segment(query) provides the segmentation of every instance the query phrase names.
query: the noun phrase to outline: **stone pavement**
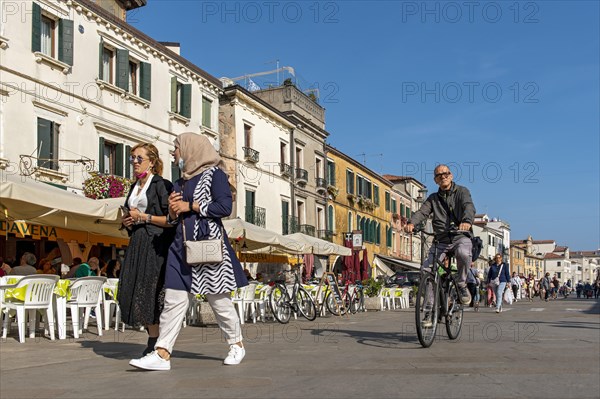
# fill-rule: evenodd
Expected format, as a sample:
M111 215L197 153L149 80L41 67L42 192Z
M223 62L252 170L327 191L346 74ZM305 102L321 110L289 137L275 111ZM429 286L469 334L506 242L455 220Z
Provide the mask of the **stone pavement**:
M240 366L223 366L222 361L228 349L217 328L190 326L183 330L174 351L171 372L142 372L128 366L128 359L139 356L145 345L145 333L129 330L124 333L109 331L99 339L94 326L79 340L50 341L46 338L30 339L21 345L13 338L17 335L15 324L8 339L0 343L0 398L328 398L406 398L523 397L600 398L600 301L569 298L548 302L517 302L498 315L487 307L478 312L466 311L462 335L457 341L448 341L443 323L436 341L430 349L421 349L414 332L414 309L363 313L346 317L324 317L312 322L293 320L287 325L264 323L243 325L248 355Z

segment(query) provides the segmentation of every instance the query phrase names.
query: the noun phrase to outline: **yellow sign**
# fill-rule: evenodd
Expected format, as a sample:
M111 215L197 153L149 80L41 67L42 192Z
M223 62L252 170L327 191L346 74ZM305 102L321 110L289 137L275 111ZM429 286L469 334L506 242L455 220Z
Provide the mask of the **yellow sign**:
M285 255L266 254L260 253L240 253L239 258L241 262L262 263L279 263L294 264L298 263L295 257L289 257Z
M112 237L80 231L72 230L49 226L33 224L22 221L14 221L0 220L0 235L5 236L8 234L13 234L19 238L30 237L34 239L38 239L45 238L51 241L56 241L60 238L66 242L73 242L98 244L109 245L113 244L119 247L127 246L129 240L125 238Z

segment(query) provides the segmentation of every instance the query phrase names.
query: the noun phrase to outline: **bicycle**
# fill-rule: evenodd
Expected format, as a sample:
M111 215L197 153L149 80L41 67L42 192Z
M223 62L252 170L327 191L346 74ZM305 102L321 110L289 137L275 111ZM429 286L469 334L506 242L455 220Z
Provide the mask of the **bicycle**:
M281 273L294 273L295 279L291 292L289 291L284 283L277 283L273 288L269 296L269 305L274 318L280 323L285 324L289 322L292 311L296 314L300 313L304 317L310 321L314 321L317 315L316 306L307 290L302 287L298 273L293 271L284 271Z
M453 340L459 337L462 326L464 308L460 300L459 291L455 277L450 266L450 254L447 254L448 266L439 261L437 245L438 241L434 239L432 245L434 246L433 263L430 270L423 268L415 301L415 312L416 328L419 341L424 348L430 347L434 341L438 324L444 318L449 339ZM433 233L428 233L421 230L422 235L433 236ZM455 230L457 234L468 233L463 231Z
M330 313L337 316L346 314L349 310L351 314L356 314L360 307L364 307L364 295L362 289L362 284L359 280L355 281L355 286L351 293L350 286L350 279L347 279L343 290L341 294L341 299L344 306L340 307L336 306L335 299L333 292L330 289L325 295L325 303ZM356 290L360 284L360 291Z

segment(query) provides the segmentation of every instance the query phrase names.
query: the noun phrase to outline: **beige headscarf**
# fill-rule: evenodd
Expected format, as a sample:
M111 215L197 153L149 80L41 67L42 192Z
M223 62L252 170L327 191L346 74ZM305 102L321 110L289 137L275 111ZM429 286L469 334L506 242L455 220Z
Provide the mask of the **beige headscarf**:
M207 137L194 133L189 132L180 134L174 141L174 146L179 149L180 158L184 159L184 167L182 171L182 176L186 181L197 175L214 166L222 167L222 160L218 153L210 142Z

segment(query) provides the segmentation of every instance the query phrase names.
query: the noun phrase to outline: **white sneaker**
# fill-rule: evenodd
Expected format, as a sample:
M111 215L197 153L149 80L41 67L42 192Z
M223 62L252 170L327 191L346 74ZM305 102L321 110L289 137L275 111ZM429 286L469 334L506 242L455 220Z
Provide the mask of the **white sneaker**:
M230 349L227 356L224 360L224 364L227 365L239 365L245 356L245 348L241 347L236 344L232 344L231 346L230 344Z
M157 351L154 351L139 359L133 359L128 363L132 366L141 369L148 370L163 371L170 370L170 360L166 360L162 358L158 355Z

